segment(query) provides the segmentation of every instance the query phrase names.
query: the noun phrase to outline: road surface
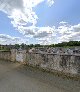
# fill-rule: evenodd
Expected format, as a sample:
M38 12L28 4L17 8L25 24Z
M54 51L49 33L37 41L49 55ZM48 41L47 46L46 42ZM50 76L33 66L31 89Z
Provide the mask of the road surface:
M26 66L24 68L23 64L21 67L21 64L17 63L8 62L2 61L0 59L0 92L80 92L80 81L76 81L68 79L64 79L60 77L55 76L52 74L51 74L44 72L37 70L39 69L34 69L30 67Z

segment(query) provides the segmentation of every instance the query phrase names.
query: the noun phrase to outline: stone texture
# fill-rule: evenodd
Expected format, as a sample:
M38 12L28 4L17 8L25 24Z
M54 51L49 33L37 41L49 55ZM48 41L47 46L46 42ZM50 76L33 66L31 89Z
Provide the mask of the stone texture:
M66 73L76 74L80 74L80 55L78 54L79 55L74 54L70 54L72 55L68 54L63 53L65 54L60 53L62 54L57 53L59 54L47 53L37 53L33 52L35 53L29 52L31 53L26 52L26 50L17 50L13 49L10 51L0 51L0 59L8 60L13 61L24 62L28 64L29 65L35 66L48 70L53 71L55 70L60 71Z
M11 52L9 51L0 51L0 59L7 60L11 60Z

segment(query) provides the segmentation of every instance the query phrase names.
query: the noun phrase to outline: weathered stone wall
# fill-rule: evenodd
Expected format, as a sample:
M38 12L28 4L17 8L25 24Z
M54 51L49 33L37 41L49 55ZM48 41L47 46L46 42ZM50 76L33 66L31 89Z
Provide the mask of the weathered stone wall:
M75 55L61 54L56 54L42 53L44 54L36 53L27 53L27 57L26 55L27 59L26 62L31 65L40 67L44 69L46 69L52 71L56 70L67 73L78 74L80 73L80 55Z
M12 49L11 52L11 61L12 61L25 62L26 62L26 50L20 50Z
M16 61L16 49L12 49L11 52L11 56L10 54L11 58L11 61Z
M7 60L11 60L11 52L9 51L0 51L0 59Z
M50 71L54 71L55 70L60 71L66 73L76 74L80 74L80 54L57 54L43 53L29 53L25 51L27 50L21 50L23 51L18 50L20 51L14 49L10 51L0 51L0 59L8 60L13 61L24 62L28 64L29 65L36 66Z
M16 61L21 62L25 62L26 60L26 50L20 50L18 51L17 49L16 54L15 58L16 56Z

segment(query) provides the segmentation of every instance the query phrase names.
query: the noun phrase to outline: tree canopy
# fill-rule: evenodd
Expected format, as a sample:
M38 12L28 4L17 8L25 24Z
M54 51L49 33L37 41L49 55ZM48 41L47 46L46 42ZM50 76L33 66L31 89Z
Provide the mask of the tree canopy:
M23 49L25 49L35 47L33 48L42 47L65 47L76 46L80 46L80 41L70 41L68 42L64 42L55 44L47 45L33 44L27 45L23 43L21 45L17 44L13 45L9 44L11 45L1 45L0 43L0 50L9 50L13 48L14 49L19 49L21 47Z

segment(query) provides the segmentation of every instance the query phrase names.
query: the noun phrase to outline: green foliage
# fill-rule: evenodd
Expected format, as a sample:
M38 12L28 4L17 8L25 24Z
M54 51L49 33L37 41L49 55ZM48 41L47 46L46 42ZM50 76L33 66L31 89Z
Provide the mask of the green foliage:
M41 47L40 44L35 44L34 47Z
M14 45L15 49L19 49L20 47L20 45L19 44L15 44L15 47Z
M17 44L13 45L0 45L0 50L9 50L13 48L15 49L19 49L21 46L22 49L26 49L34 47L34 48L39 47L65 47L76 46L80 46L80 41L70 41L68 42L64 42L56 44L46 45L34 44L36 45L33 44L27 45L23 43L21 45Z

